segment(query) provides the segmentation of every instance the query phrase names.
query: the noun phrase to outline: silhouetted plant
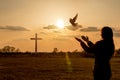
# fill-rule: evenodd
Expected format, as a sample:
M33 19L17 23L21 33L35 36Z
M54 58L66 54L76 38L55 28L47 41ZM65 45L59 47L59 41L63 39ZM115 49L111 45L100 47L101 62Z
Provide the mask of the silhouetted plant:
M78 49L76 49L72 52L75 53L79 52Z
M1 50L0 48L0 52L20 52L20 49L18 48L16 48L12 46L4 46Z
M58 52L58 48L54 48L53 51L53 53L57 53Z

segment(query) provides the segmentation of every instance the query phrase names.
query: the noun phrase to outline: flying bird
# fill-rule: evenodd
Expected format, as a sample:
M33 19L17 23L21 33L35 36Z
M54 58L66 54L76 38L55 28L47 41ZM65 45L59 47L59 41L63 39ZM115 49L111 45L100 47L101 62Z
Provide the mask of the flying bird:
M77 19L78 15L77 13L73 19L71 18L70 17L69 22L73 25L71 26L75 26L74 27L78 25L78 23L75 23Z

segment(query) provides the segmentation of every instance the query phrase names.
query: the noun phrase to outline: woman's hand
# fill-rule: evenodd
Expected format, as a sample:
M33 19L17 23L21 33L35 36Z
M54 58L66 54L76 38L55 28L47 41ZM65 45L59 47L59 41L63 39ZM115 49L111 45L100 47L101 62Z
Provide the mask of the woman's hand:
M82 40L76 37L74 38L79 42L84 42Z
M88 36L81 36L81 37L84 41L89 42L89 40Z

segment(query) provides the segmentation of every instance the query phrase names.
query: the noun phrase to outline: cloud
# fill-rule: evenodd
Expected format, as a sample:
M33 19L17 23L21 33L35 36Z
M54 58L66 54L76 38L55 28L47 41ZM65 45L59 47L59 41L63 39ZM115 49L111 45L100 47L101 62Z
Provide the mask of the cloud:
M57 30L53 31L55 33L62 33L59 31L55 31Z
M48 33L42 32L39 33L42 34L46 34Z
M64 27L70 30L74 31L82 27L81 25L76 26L68 25L70 26L66 26Z
M66 26L64 27L70 30L74 31L82 27L81 25L76 26L68 25L70 26ZM58 29L58 27L54 25L49 25L47 26L42 28L45 29ZM57 33L57 32L56 31L56 33Z
M114 37L120 37L120 32L114 32Z
M56 29L58 28L54 25L48 25L47 27L43 27L43 29Z
M21 26L0 26L0 29L2 30L6 30L19 31L29 31L29 30Z
M79 30L85 32L91 32L98 31L100 30L96 27L89 27L87 28L83 28Z
M113 32L120 32L120 30L112 27Z

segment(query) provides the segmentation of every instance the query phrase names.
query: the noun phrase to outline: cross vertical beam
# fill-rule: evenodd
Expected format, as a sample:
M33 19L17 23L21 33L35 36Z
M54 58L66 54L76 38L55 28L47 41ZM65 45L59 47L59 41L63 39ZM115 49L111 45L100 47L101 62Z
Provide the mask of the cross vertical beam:
M37 35L37 33L35 33L35 38L30 38L31 40L35 40L35 53L37 53L37 40L42 40L42 38L38 38Z

